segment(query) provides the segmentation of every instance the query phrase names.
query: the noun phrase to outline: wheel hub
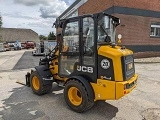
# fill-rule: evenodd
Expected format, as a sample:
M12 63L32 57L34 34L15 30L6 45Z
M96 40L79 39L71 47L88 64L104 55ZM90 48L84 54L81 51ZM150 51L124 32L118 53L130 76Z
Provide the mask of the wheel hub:
M78 106L82 103L82 97L80 91L75 87L71 87L68 92L68 96L70 101L73 105Z
M39 80L35 75L32 79L32 83L33 87L35 90L39 90L40 89L40 85Z

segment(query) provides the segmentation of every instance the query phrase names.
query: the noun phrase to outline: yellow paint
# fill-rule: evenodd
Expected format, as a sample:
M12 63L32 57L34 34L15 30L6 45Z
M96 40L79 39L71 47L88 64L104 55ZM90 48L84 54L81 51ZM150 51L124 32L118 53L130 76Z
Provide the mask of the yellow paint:
M121 39L118 39L118 44L121 44Z
M32 79L32 83L33 87L35 90L39 90L40 88L40 84L39 80L37 76L34 76Z
M92 86L95 94L95 101L98 100L104 100L111 99L109 100L115 99L115 81L111 81L99 79L97 79L97 83L91 83Z
M135 88L137 84L136 84L130 88L125 90L124 89L124 85L126 84L130 84L135 81L137 80L138 76L136 73L130 80L122 82L116 82L116 99L118 99L129 93ZM127 93L124 93L125 92Z
M124 88L125 84L131 84L132 82L137 80L137 74L135 74L132 78L127 81L124 81L123 79L122 68L121 57L123 56L132 55L133 53L133 52L127 49L121 49L121 47L117 46L114 47L114 48L111 46L101 46L98 50L98 54L102 56L110 58L113 62L113 66L114 72L115 81L105 80L104 79L102 76L101 79L97 79L97 83L90 83L94 91L95 95L95 101L100 100L115 100L120 98L132 91L136 86L136 84L130 88L125 90ZM68 93L69 98L73 105L80 105L82 101L82 98L78 97L79 96L75 94L75 91L79 91L74 87L71 87ZM55 65L55 62L58 62L58 59L55 60L51 62L54 64L49 67L52 68L54 67L54 69L51 69L52 74L53 74L55 79L61 80L65 82L66 80L67 82L67 78L61 78L57 75L54 74L58 74L58 65ZM69 66L71 70L72 68L73 70L73 66ZM74 96L73 94L74 92Z
M78 106L82 103L82 96L79 90L75 87L70 87L72 88L69 88L68 92L68 96L69 100L73 105Z
M121 49L121 47L117 46L116 45L113 49L112 46L101 46L98 51L98 54L102 56L107 57L111 59L112 59L113 63L114 74L116 82L117 81L123 81L122 67L121 58L123 56L131 55L134 53L130 50L126 49Z
M62 78L58 76L58 65L55 64L58 63L58 56L57 59L52 61L52 63L49 67L51 72L54 76L54 79L65 81L68 79L66 78ZM59 54L59 51L58 51L54 54L57 55ZM53 68L55 69L52 69Z
M97 79L97 83L91 83L93 89L95 94L95 101L100 100L113 100L118 99L122 97L132 91L136 86L136 84L132 87L129 89L124 90L124 85L128 83L129 84L130 84L135 81L137 80L138 76L136 73L130 80L121 82L110 81L108 80ZM124 94L124 91L126 91L126 94Z

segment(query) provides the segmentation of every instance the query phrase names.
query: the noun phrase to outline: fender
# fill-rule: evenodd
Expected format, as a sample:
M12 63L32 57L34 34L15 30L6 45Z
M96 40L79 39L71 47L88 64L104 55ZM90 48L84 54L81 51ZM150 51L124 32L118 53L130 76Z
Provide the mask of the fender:
M93 91L93 89L91 85L88 81L88 79L87 81L84 77L80 76L73 76L69 78L68 79L65 84L66 84L68 80L73 79L79 80L84 86L87 91L88 94L89 92L88 96L90 101L94 100L95 99L95 95Z
M39 76L42 81L44 85L51 84L49 83L54 82L53 76L49 68L45 65L40 65L36 67L35 68L37 72L38 72Z

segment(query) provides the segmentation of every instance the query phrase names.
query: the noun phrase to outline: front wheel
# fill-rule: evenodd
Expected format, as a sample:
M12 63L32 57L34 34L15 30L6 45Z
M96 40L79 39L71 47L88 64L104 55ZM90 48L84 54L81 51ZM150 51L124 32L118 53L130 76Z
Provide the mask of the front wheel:
M91 108L94 104L94 100L89 100L88 95L89 94L91 93L88 93L83 85L80 81L75 80L71 80L67 82L64 89L64 97L66 102L70 108L76 112L83 112Z
M52 87L52 84L44 85L42 80L40 78L37 72L38 71L34 71L33 73L32 71L30 78L30 82L33 93L37 94L38 95L42 95L47 93L51 91Z

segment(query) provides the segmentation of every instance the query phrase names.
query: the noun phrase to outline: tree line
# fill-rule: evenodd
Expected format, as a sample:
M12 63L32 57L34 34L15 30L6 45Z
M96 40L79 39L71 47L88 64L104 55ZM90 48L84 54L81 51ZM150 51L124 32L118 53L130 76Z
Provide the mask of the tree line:
M39 39L42 40L56 40L56 36L54 32L50 32L48 36L40 35L39 34Z
M0 29L2 26L2 18L0 14Z
M0 14L0 42L2 42L2 32L1 28L3 23L2 20L2 16Z

